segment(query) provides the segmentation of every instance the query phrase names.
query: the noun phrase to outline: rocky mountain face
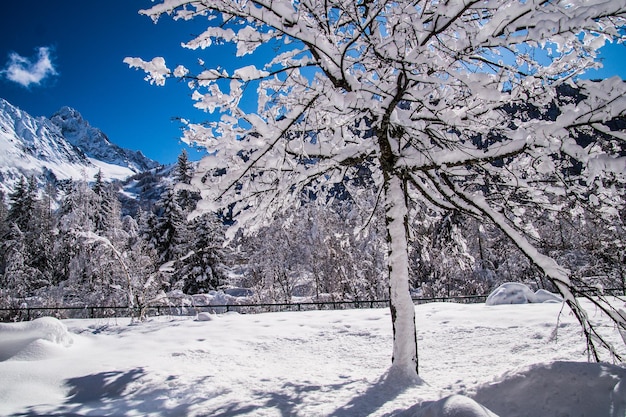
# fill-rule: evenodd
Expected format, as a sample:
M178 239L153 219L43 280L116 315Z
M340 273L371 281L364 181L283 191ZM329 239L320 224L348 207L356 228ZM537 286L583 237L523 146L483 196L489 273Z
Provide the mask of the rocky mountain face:
M34 117L0 98L0 189L6 193L10 192L19 178L33 176L41 183L51 180L84 179L90 180L98 171L102 172L103 179L107 181L122 180L157 167L158 163L148 158L141 153L124 149L112 143L102 131L92 126L75 110L65 106L50 118Z
M62 135L67 141L78 148L89 157L100 161L119 166L127 167L136 173L143 172L156 167L159 164L145 156L139 151L133 151L122 148L110 142L107 136L100 130L92 126L86 121L83 118L79 112L69 107L63 107L50 118L50 121L59 128Z

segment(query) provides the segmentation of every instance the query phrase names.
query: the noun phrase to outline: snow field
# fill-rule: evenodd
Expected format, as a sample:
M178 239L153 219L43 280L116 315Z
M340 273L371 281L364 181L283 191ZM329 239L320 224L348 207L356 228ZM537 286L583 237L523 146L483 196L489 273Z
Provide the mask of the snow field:
M73 343L58 344L46 339L42 341L55 346L46 354L32 355L22 350L0 362L0 415L233 416L449 416L453 415L546 416L624 416L625 394L617 383L626 376L624 367L586 363L585 344L576 320L557 303L495 306L436 303L416 306L421 385L409 386L383 378L391 360L391 318L387 309L270 313L254 315L224 314L203 322L187 318L157 317L144 323L129 325L129 319L105 320L64 320ZM600 323L617 347L622 340L607 318L589 309L590 318ZM19 323L0 326L0 340L4 340L9 328L26 325ZM478 404L465 397L447 397L458 393L475 399Z

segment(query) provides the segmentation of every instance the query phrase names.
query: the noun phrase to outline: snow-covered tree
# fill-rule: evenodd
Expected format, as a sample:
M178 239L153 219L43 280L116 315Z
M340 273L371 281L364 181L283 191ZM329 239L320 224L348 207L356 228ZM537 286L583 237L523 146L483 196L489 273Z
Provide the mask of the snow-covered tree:
M579 280L582 285L589 286L588 291L599 288L616 289L623 289L626 277L625 273L626 240L624 222L624 217L619 212L597 216L593 209L589 208L589 202L576 200L562 203L567 209L545 216L539 229L542 240L542 249L551 255L572 272L572 276Z
M5 197L4 192L0 189L0 241L5 242L9 235L10 228L7 220L8 212L8 208L5 201ZM0 279L4 272L6 263L5 262L6 246L2 243L0 243Z
M7 284L6 289L13 288L12 297L24 297L33 295L36 290L52 284L53 278L53 234L54 222L50 206L50 196L43 199L38 198L35 178L31 177L27 182L23 177L10 196L11 206L8 211L3 215L5 223L0 252L0 259L6 274Z
M37 197L37 191L35 178L31 176L28 180L24 177L21 177L19 182L17 183L13 192L9 195L10 207L8 214L8 218L9 222L16 224L19 228L23 230L27 229L29 222L31 218Z
M248 236L241 236L234 242L244 254L246 263L246 281L243 285L254 289L255 297L258 302L269 303L273 302L290 303L294 295L294 290L301 285L306 283L305 268L307 260L293 255L303 247L296 244L298 239L290 225L285 225L284 218L280 218L259 230L256 234Z
M18 226L14 224L9 238L3 242L3 250L5 254L5 268L2 286L3 289L10 293L10 298L17 299L27 297L33 294L33 289L36 288L38 272L28 264L28 253L25 236L21 231Z
M411 259L414 263L412 270L418 283L415 287L421 287L424 296L443 297L457 295L466 295L483 294L488 291L487 285L483 285L479 280L473 279L472 271L475 267L475 259L471 254L466 237L463 233L466 220L457 210L452 210L447 215L430 222L422 221L420 225L411 225L416 228L414 235L419 236L418 241L413 245L410 254L414 252L417 259Z
M115 209L111 206L113 203L107 185L104 183L101 170L99 170L94 177L94 181L91 185L91 189L95 195L95 205L94 210L91 214L95 225L95 230L102 231L108 228L107 222L112 219L117 215L119 220L119 213L111 213Z
M193 176L193 167L191 163L188 158L187 150L183 150L177 159L176 170L176 178L178 182L185 184L190 184Z
M9 228L7 219L8 215L8 208L5 200L5 196L4 192L0 189L0 239L7 234Z
M188 252L178 259L175 265L174 279L180 282L183 292L189 294L206 293L211 290L216 290L223 286L227 283L224 271L223 227L214 214L206 214L190 220L189 228L194 231L188 235L190 240L186 245Z
M175 176L178 188L176 192L178 201L179 204L184 211L190 211L194 209L199 197L198 193L188 188L194 173L194 169L193 165L188 158L187 152L184 149L178 157L175 169Z
M332 299L347 300L364 300L383 299L387 297L384 258L384 228L380 227L382 222L382 217L368 199L369 193L358 193L354 190L347 191L346 199L329 204L324 204L318 201L309 203L298 209L293 222L299 229L298 242L306 254L307 268L314 279L315 287L315 296L328 296Z
M49 204L49 200L47 198L36 200L32 211L28 228L25 232L27 239L27 244L29 256L29 264L38 271L38 275L41 282L40 286L53 284L53 272L54 256L53 252L54 240L54 221Z
M99 169L98 171L94 176L93 182L91 186L91 189L98 195L103 195L105 191L106 185L103 178L101 169L100 171Z
M166 13L177 19L207 18L207 30L184 45L191 50L226 43L233 44L241 66L206 68L195 74L182 64L170 70L161 56L153 59L125 58L128 65L146 70L148 80L161 86L170 76L187 79L196 107L210 112L219 111L222 116L206 124L188 123L184 139L206 147L209 155L201 161L192 183L203 192L198 211L213 211L227 206L237 220L235 227L251 232L284 207L298 207L303 190L321 195L362 165L371 171L385 210L394 343L391 373L417 378L417 348L414 309L409 293L408 216L412 199L445 212L455 209L492 222L555 284L582 325L592 357L599 360L597 344L608 346L577 301L569 272L532 244L533 227L525 219L525 208L555 208L557 195L592 199L599 213L607 213L621 205L626 160L622 156L625 134L613 121L626 113L625 83L617 78L592 82L577 78L588 68L597 67L597 50L608 41L622 41L626 3L595 0L544 1L522 0L410 1L276 0L268 1L226 0L168 0L141 12L155 19ZM597 306L619 322L616 310L595 298ZM250 111L249 100L257 100L256 111Z
M66 300L73 303L82 303L99 306L106 305L132 305L135 301L131 282L136 278L130 274L128 264L124 258L130 234L122 225L120 204L111 188L96 178L96 182L90 187L85 180L75 182L65 197L58 212L59 220L58 233L55 240L55 282L61 282Z
M96 229L91 215L96 209L96 196L85 181L72 182L57 214L59 232L55 241L55 267L56 281L64 281L69 279L74 286L88 279L91 273L89 268L90 250L81 245L77 233L84 232L90 232ZM75 292L80 293L80 289Z
M96 222L94 218L94 214L99 211L100 200L98 195L91 189L85 180L73 181L62 202L58 212L61 230L65 230L69 231L73 230L92 231L96 229Z
M161 263L175 260L186 253L189 240L189 236L187 232L187 223L186 214L179 204L174 187L168 187L162 194L160 199L156 204L156 215L150 235L150 243L157 251L158 256Z
M243 271L241 280L231 284L253 288L257 300L261 302L292 302L292 297L305 297L318 301L370 300L387 298L384 259L384 229L380 227L381 216L377 213L368 223L362 216L372 217L371 207L363 196L358 196L358 204L345 188L341 192L342 198L328 204L314 200L309 201L294 210L275 217L272 222L252 235L239 234L228 247L237 247L236 252L243 255L237 265Z

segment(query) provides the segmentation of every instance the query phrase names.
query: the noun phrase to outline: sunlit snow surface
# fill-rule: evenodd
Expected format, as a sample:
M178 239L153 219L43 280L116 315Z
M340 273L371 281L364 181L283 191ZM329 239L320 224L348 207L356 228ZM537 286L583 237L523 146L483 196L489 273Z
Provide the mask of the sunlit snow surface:
M383 377L390 363L391 341L391 321L388 309L272 313L254 315L226 314L202 322L189 318L159 317L137 325L129 325L130 319L64 320L58 327L52 319L38 324L2 324L0 330L0 415L19 416L354 416L542 416L624 416L626 400L626 368L613 364L588 364L584 342L577 321L558 303L490 306L436 303L416 306L422 385L408 387ZM622 353L621 339L607 319L586 304L592 321L599 323Z

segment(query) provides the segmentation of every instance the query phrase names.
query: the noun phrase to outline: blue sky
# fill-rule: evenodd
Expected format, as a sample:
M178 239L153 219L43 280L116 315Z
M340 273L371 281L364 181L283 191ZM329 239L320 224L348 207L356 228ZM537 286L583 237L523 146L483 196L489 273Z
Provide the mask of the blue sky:
M193 108L189 90L185 84L170 79L165 87L156 87L143 81L144 73L130 68L121 61L127 56L136 56L148 60L163 54L174 62L194 62L201 56L210 66L216 58L208 51L192 51L181 48L179 43L189 40L193 34L200 34L204 27L201 22L174 22L166 17L155 25L150 18L138 14L138 10L150 7L153 3L149 0L109 0L103 1L77 0L21 0L3 2L0 14L0 68L5 71L0 77L0 96L34 116L49 116L65 105L77 109L89 123L105 132L114 143L135 150L140 150L149 157L163 163L174 162L183 148L180 138L180 124L172 119L177 116L202 120L205 114ZM35 64L46 53L45 47L52 65L47 71L45 64L39 67L41 79L20 77L22 84L10 80L6 70L11 62L20 62L24 65ZM190 150L190 158L197 159L199 155L196 150Z
M173 118L182 117L200 121L209 116L193 108L190 91L184 83L169 79L165 87L157 87L143 81L144 72L130 69L123 61L126 56L139 57L149 60L156 56L165 56L170 67L182 63L191 68L198 58L202 58L210 68L219 65L228 68L234 61L233 49L224 48L193 51L179 47L181 43L204 31L206 23L201 20L185 22L162 18L156 26L147 16L138 15L138 10L150 7L154 3L150 0L108 0L104 1L76 0L20 0L3 2L0 18L0 72L0 96L34 116L50 116L62 106L70 106L79 111L90 124L103 130L115 144L134 150L140 150L149 157L163 163L173 163L185 146L179 141L181 125ZM601 56L605 61L607 69L588 75L597 79L617 74L626 79L626 45L609 45ZM11 73L7 71L11 62L30 69L29 73ZM198 159L200 152L189 150L190 159Z

